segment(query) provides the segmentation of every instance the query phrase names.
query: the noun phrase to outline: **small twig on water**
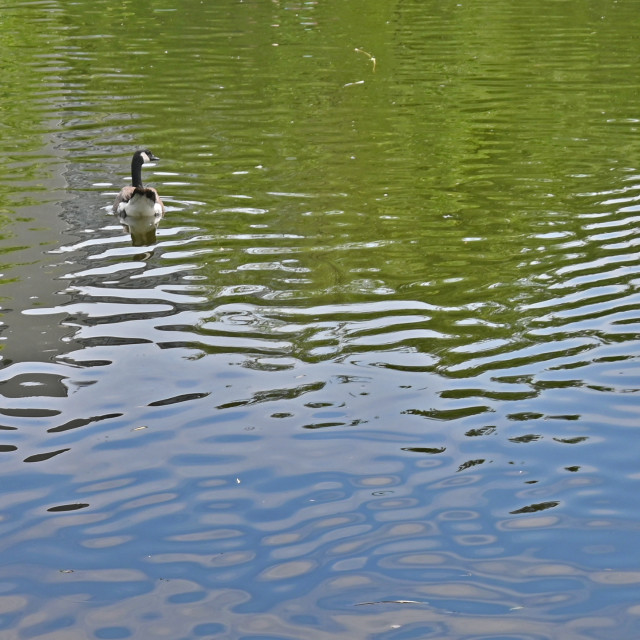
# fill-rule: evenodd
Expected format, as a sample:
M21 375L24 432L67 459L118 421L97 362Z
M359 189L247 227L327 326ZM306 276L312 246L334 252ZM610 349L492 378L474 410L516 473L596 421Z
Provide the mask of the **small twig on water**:
M382 601L363 602L355 603L355 606L375 605L382 604L429 604L428 601L401 600L380 600Z
M372 64L373 71L375 72L376 68L376 58L371 54L363 50L356 47L355 50L356 52L361 53L365 55L371 60Z

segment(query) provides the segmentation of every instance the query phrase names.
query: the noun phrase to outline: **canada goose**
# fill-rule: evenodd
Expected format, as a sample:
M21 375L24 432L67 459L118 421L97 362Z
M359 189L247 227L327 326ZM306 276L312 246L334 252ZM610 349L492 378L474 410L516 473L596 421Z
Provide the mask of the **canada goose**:
M151 187L144 187L142 183L142 166L146 163L159 160L149 149L135 151L131 163L131 169L132 185L123 187L113 203L113 211L123 222L127 217L142 218L150 217L158 221L164 214L164 206L156 190Z

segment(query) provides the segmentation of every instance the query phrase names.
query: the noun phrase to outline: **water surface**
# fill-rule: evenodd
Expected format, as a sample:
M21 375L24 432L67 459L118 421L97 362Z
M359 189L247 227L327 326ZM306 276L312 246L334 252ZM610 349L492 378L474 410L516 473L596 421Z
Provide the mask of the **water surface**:
M231 638L236 640L603 639L636 637L640 632L636 429L640 386L638 264L640 205L636 4L610 1L457 3L414 0L291 2L165 0L67 3L46 0L5 6L0 17L4 90L0 96L1 409L0 414L2 477L0 628L7 639ZM145 180L159 189L168 209L153 246L137 247L109 210L136 148L151 148L162 160L144 169Z

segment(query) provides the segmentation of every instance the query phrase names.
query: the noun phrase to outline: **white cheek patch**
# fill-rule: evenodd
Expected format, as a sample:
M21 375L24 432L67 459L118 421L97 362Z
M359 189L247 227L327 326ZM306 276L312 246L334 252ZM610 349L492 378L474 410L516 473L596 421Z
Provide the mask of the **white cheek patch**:
M142 159L145 164L150 162L151 161L148 155L144 152L142 152L141 155Z

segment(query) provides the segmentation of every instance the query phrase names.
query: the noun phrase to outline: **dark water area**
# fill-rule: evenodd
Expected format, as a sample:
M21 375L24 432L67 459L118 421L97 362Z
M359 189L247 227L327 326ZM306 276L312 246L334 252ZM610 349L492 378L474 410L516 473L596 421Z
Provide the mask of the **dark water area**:
M414 0L45 1L6 3L0 11L0 447L0 637L9 640L164 639L299 640L545 640L629 639L640 637L639 471L635 435L640 420L640 263L640 107L638 3L604 0L469 3ZM137 247L110 209L115 195L128 181L131 154L144 147L161 157L143 170L144 182L159 189L167 209L152 245Z

